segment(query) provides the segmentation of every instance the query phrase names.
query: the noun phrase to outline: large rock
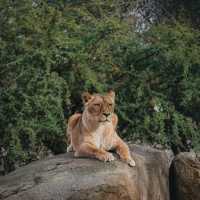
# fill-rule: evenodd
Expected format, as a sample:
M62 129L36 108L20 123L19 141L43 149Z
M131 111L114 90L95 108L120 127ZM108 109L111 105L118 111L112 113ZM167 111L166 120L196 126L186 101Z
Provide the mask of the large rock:
M172 163L170 172L171 174L171 188L172 200L200 200L200 161L197 157L195 153L188 153L184 152L186 153L181 153L176 156Z
M11 173L6 176L0 178L0 199L13 200L94 200L148 200L169 200L169 186L168 175L171 158L171 154L167 151L161 151L153 149L149 147L145 147L133 145L131 149L135 156L137 167L132 168L118 159L110 163L104 163L100 161L92 159L77 159L73 158L72 154L65 154L57 156L41 161L34 162Z

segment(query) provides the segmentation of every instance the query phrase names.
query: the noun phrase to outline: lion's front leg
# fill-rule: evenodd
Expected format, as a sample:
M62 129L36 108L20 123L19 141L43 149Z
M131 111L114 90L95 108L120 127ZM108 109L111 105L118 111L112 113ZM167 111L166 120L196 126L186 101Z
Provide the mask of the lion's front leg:
M112 161L114 160L114 156L110 153L106 151L103 149L98 149L94 144L90 143L83 143L75 153L75 156L78 157L92 157L98 159L102 161Z
M115 147L116 152L120 157L120 158L126 162L132 167L134 167L136 165L134 160L132 159L129 149L128 145L118 136L116 136Z

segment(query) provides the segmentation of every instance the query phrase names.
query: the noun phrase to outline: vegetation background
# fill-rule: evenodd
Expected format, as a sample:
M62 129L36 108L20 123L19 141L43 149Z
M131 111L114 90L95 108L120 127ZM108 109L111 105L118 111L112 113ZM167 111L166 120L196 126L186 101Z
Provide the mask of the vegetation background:
M17 1L11 0L0 0L0 161L5 173L13 170L18 166L23 165L40 158L50 151L56 154L66 151L65 134L66 120L71 114L82 109L81 96L82 91L99 92L105 92L110 88L115 89L117 96L116 111L120 118L118 131L121 136L129 140L162 145L173 149L175 153L192 149L200 151L200 2L196 0L126 0L21 0Z

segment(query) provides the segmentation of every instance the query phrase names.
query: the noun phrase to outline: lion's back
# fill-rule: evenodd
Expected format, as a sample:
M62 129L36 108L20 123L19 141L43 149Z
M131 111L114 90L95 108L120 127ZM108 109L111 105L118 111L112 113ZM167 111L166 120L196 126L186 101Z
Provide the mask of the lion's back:
M80 113L76 113L74 114L69 118L68 123L68 127L72 129L78 124L82 114Z
M75 132L73 131L78 132L75 130L78 128L76 128L81 118L82 113L81 115L81 113L77 113L73 114L68 120L67 127L66 135L68 145L69 144L71 143L72 136L72 132ZM75 133L77 134L79 133Z

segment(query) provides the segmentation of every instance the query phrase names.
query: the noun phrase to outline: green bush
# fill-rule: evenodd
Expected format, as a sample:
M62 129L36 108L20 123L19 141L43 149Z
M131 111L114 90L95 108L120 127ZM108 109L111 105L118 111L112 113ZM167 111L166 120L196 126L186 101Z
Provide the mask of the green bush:
M119 87L118 110L121 117L121 123L122 129L125 127L124 136L153 143L160 143L172 147L175 152L188 150L187 144L192 141L193 146L197 151L200 147L199 116L198 112L200 100L200 89L199 85L200 81L199 70L200 61L198 55L200 51L198 42L199 32L180 24L174 25L165 25L155 26L143 35L143 39L135 49L135 41L129 41L129 48L122 52L118 52L118 56L123 55L126 60L122 62L123 67L121 67L120 72L124 72L124 77L123 84Z
M0 37L0 67L1 71L0 76L1 91L0 100L0 121L1 137L0 146L4 148L7 152L6 163L8 163L6 171L9 171L13 169L15 163L19 165L29 162L35 158L36 160L44 145L53 152L56 153L64 152L66 148L64 138L65 122L63 112L64 105L69 103L69 97L70 93L66 81L55 71L52 68L58 65L57 57L62 58L62 49L64 44L63 39L63 33L61 33L61 20L59 11L53 7L42 2L38 7L33 6L32 1L20 1L16 2L6 1L0 1L0 11L5 15L0 21L1 30Z

